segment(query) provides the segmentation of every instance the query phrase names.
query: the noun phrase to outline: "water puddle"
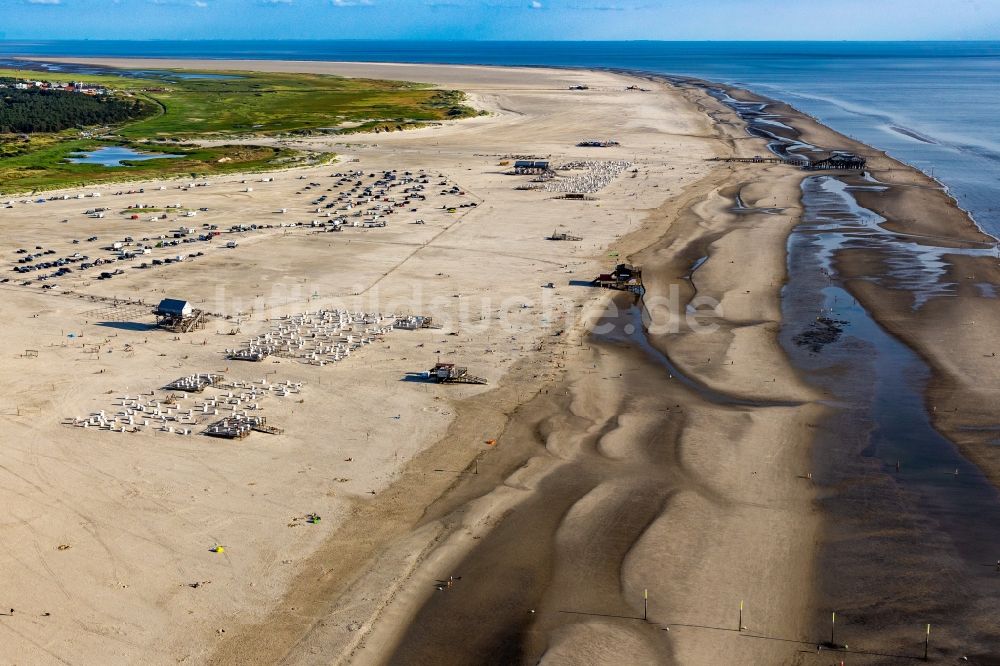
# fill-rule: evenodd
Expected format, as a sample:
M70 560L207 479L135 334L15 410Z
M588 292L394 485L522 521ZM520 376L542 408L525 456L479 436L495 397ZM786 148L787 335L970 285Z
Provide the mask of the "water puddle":
M996 286L990 283L975 283L975 287L982 298L994 299L998 298Z
M694 273L709 259L709 255L705 255L698 258L691 266L689 270L683 277L683 279L690 281L694 279Z

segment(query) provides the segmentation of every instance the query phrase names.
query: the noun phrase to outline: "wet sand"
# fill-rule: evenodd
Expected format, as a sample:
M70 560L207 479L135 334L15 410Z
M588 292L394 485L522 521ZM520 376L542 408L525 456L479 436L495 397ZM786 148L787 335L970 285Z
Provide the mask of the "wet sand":
M672 191L630 208L641 220L609 248L643 266L647 289L642 308L629 295L592 294L571 326L510 367L495 389L453 400L456 415L444 436L417 454L379 496L354 503L345 518L297 569L276 601L230 630L207 659L213 663L609 663L626 659L635 664L831 663L815 646L829 637L829 611L841 613L837 641L852 644L851 663L899 663L921 655L923 622L934 623L933 657L947 660L994 653L998 642L990 621L996 591L984 543L961 548L962 518L925 494L937 458L913 449L905 464L931 471L900 484L886 461L871 452L878 363L911 370L900 381L918 397L908 404L955 442L995 486L1000 468L989 448L992 404L1000 376L989 355L996 307L977 284L1000 285L994 258L949 256L936 282L955 282L914 309L915 291L893 277L887 249L868 242L839 252L824 275L810 254L788 263L806 207L803 171L787 165L714 163L686 181L661 172L643 187L672 182ZM873 176L890 189L855 193L858 204L886 218L884 228L909 234L920 244L965 248L987 241L931 179L814 123L784 105L771 105L803 142L865 154ZM699 86L657 87L657 100L712 121L687 125L686 146L702 155L747 157L766 153L768 139L747 135L744 120ZM793 340L822 316L852 317L857 327L815 353ZM523 130L516 123L499 129L473 122L464 126L499 145ZM511 95L487 68L478 97ZM431 131L378 139L409 149ZM700 296L722 305L717 315L690 313ZM439 80L453 86L472 68L445 68ZM877 347L878 326L898 339ZM410 71L430 81L435 68L421 66ZM740 91L727 91L739 100L762 101ZM962 462L961 482L976 475Z
M819 524L808 475L811 431L824 409L811 401L817 396L794 376L777 343L785 238L797 219L798 173L775 165L772 181L758 182L759 172L723 167L650 213L645 225L618 245L645 267L647 312L622 295L599 307L596 324L614 324L607 335L592 336L580 325L553 348L563 371L539 396L516 411L476 474L467 474L431 508L407 545L435 544L416 570L399 565L392 602L359 631L368 634L344 657L344 627L332 621L308 634L287 660L316 664L334 656L360 663L506 663L544 660L602 663L625 651L638 663L768 663L785 659L792 649L781 638L810 642L812 554ZM661 328L666 310L654 304L676 289L681 309L699 292L721 299L725 315L713 333L693 332L685 322L678 331L646 336L642 327ZM759 270L736 276L729 265L755 255ZM740 600L746 601L745 633L737 631ZM650 594L648 622L641 622L643 589ZM734 210L738 197L758 212ZM692 275L693 258L710 255ZM392 557L383 557L378 566L392 567Z
M981 233L937 182L877 152L842 137L778 103L767 108L796 131L785 134L793 141L851 150L870 159L866 178L846 174L812 176L803 181L804 220L791 241L789 297L785 299L785 347L798 366L840 406L821 426L815 448L826 530L820 561L819 600L840 613L842 630L855 648L871 652L861 663L889 663L923 654L921 627L930 622L935 628L930 655L948 660L966 656L974 663L995 663L1000 637L990 618L999 586L993 563L1000 546L993 527L1000 518L994 438L996 418L991 412L999 379L989 336L978 333L983 323L989 331L996 311L994 286L999 278L995 240ZM810 349L794 341L818 315L836 323L837 339ZM754 95L734 93L741 100L754 101Z
M1000 514L996 490L953 444L932 430L923 402L925 382L941 382L942 370L917 354L878 330L918 329L930 318L924 309L957 302L982 313L985 290L961 289L957 265L976 261L976 280L995 286L993 256L933 255L951 269L922 268L920 259L933 247L981 250L986 241L941 189L920 174L876 156L871 174L889 189L851 191L857 201L886 218L882 227L923 248L890 264L866 262L864 247L839 248L831 272L791 280L799 302L779 303L784 312L768 318L769 290L742 309L757 285L724 266L726 248L736 260L747 257L748 241L724 214L724 205L750 207L752 238L779 251L777 261L784 261L782 209L795 208L779 196L753 198L754 186L771 196L782 179L759 167L754 180L697 197L691 207L682 207L659 241L632 255L650 274L648 300L672 283L686 292L685 302L696 293L713 293L727 306L721 333L706 336L650 335L648 340L591 338L590 368L605 381L613 381L616 368L629 385L609 422L591 418L575 428L563 416L557 428L535 428L540 458L558 457L557 466L530 487L533 494L460 560L448 561L462 579L426 598L389 661L404 663L604 662L626 652L638 663L772 663L808 660L815 643L852 644L852 663L896 663L922 656L923 624L935 625L932 658L970 657L973 663L990 663L999 640L989 618L996 582L989 557L999 544L988 528ZM682 442L711 430L696 417L701 408L726 435L753 441L730 420L735 413L766 413L761 419L795 441L816 440L811 462L794 461L815 472L823 532L796 501L813 490L765 507L785 511L818 546L814 580L800 580L798 624L773 617L789 611L793 595L779 589L765 603L767 621L746 631L759 636L757 649L725 641L727 626L697 583L693 560L712 571L713 590L746 588L748 580L774 581L774 575L732 558L741 530L704 507L714 501L729 506L728 517L763 507L741 493L737 476L715 493L703 468L686 464ZM774 337L779 329L797 374L835 401L832 409L793 402L816 397L792 382L761 386L767 346L755 345L753 354L740 354L738 335L759 329ZM831 318L855 306L847 344L826 361L829 369L814 368L791 337L832 305ZM676 514L697 515L711 528L712 539L729 543L720 554L703 538L689 551L691 536L673 524L669 538L657 537ZM632 441L625 459L640 468L615 468L604 439ZM667 639L640 620L640 587L661 600L648 617ZM858 148L826 130L807 137L836 149ZM629 429L631 409L653 394L658 398L643 408L643 427ZM899 417L914 423L895 432L887 427L886 398ZM560 389L576 397L586 384L569 370ZM850 290L823 305L833 274ZM793 271L814 270L816 260L793 254ZM891 379L903 383L884 397L868 389ZM939 216L937 224L905 218L917 208ZM664 574L638 573L627 564L641 560ZM803 542L774 525L774 535L788 545ZM840 631L829 635L829 611L840 612ZM768 237L760 220L776 215L774 236ZM783 108L797 129L811 121ZM986 353L960 344L959 359ZM682 236L691 218L696 218L695 240ZM601 414L601 401L572 416ZM750 381L758 406L732 406L748 399ZM902 477L887 460L904 458ZM689 381L678 382L668 373L680 368ZM786 571L811 558L799 552ZM907 414L900 403L909 391L913 396ZM550 420L563 410L548 400ZM953 350L938 343L937 359ZM650 345L670 358L651 358ZM764 522L759 515L745 515L757 527ZM954 465L962 480L945 477ZM455 627L463 628L463 640L456 645ZM973 401L965 418L978 414ZM765 407L769 399L788 403ZM881 345L865 353L864 344Z

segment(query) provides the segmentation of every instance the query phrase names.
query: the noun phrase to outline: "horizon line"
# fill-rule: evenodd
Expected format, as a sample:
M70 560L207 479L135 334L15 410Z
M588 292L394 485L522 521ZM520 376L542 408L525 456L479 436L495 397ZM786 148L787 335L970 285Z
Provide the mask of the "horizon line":
M868 44L899 44L944 43L1000 44L1000 38L994 39L914 39L902 40L834 39L811 40L775 39L748 39L740 40L718 39L630 39L608 40L568 39L459 39L411 38L341 38L335 39L301 38L297 39L273 38L234 39L228 38L180 39L141 38L137 39L106 39L85 37L69 39L7 38L0 38L0 44L11 43L54 43L77 42L142 43L156 42L193 43L202 42L225 43L256 42L367 42L460 43L715 43L734 44L757 43L818 44L861 43Z

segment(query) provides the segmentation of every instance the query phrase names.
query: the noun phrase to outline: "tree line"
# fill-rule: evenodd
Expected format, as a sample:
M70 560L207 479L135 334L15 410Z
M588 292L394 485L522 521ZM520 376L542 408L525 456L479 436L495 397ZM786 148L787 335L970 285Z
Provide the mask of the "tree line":
M9 88L0 90L0 133L32 133L55 132L67 129L101 125L115 125L146 116L154 112L154 106L139 99L128 99L111 95L97 96L58 90L28 89L23 90Z

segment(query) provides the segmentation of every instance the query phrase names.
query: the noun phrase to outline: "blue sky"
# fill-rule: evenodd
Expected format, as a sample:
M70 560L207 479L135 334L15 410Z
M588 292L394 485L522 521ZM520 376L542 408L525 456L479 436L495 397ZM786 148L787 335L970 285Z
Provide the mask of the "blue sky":
M923 39L1000 39L1000 0L0 0L0 33L7 39L350 39L663 39L667 40L816 39L918 40Z

